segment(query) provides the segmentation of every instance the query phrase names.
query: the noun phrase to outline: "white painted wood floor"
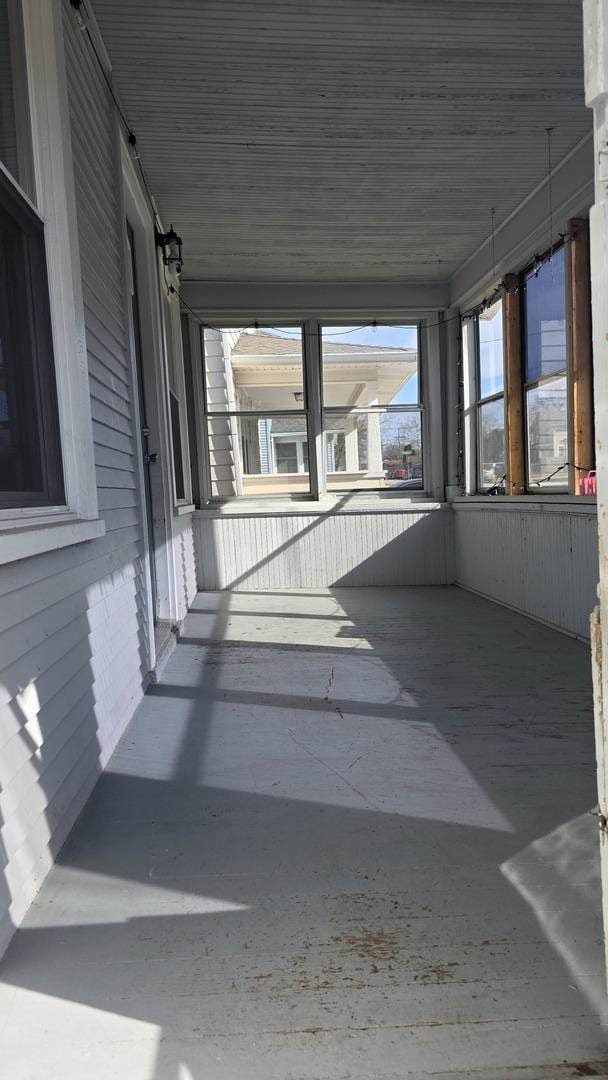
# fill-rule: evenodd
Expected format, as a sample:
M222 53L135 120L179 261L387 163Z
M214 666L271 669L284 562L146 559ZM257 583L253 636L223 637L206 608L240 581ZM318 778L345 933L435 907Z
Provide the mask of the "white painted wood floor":
M608 1075L598 883L593 739L588 649L579 643L455 588L424 588L199 595L160 683L148 694L0 968L0 1074L4 1080L343 1080L457 1076L508 1080Z

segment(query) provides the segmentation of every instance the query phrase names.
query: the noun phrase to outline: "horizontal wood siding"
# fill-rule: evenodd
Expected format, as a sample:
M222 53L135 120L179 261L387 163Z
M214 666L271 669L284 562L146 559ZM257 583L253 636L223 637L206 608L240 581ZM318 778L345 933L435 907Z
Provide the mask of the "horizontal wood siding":
M416 584L446 584L452 580L452 516L448 508L329 513L231 514L224 515L203 511L195 515L195 538L199 588L203 590L226 589L279 589L340 586L378 586Z
M197 577L193 528L193 515L187 514L176 518L174 524L174 544L176 555L178 586L178 613L180 621L184 618L197 592Z
M598 575L597 518L595 507L590 505L588 512L536 508L525 509L455 505L456 579L457 583L584 639L589 639L589 616L595 604Z
M99 505L108 532L102 538L14 563L0 569L0 857L4 865L0 880L0 953L18 924L141 697L147 652L142 532L136 461L127 314L124 291L118 169L113 114L105 87L66 2L65 41L87 345ZM192 540L183 524L184 606L194 589Z

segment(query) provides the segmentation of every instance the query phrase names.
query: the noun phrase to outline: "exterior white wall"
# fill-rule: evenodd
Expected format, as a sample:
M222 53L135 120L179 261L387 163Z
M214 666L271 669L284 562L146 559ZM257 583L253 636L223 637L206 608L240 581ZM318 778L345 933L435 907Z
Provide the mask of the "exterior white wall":
M590 614L597 601L598 562L597 509L591 502L572 504L498 497L494 499L457 500L454 504L455 566L456 583L583 639L588 639Z
M121 207L115 113L99 71L93 63L69 4L64 0L65 46L97 492L100 512L107 532L100 538L15 561L0 568L0 954L24 914L142 696L147 674L148 641L141 505L137 461L139 434L135 427ZM196 589L191 514L176 518L175 578L180 610L184 613Z
M453 548L452 517L449 507L439 504L425 506L320 510L304 509L267 512L202 510L195 515L195 542L199 590L233 589L237 590L307 588L344 586L436 585L453 581L452 552Z

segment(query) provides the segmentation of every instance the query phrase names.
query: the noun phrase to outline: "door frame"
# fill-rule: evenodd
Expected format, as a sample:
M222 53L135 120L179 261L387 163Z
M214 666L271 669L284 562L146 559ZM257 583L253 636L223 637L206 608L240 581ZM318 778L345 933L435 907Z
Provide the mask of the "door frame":
M137 437L135 449L137 461L144 555L144 569L146 584L146 617L148 636L148 658L151 672L156 664L154 629L156 621L177 622L179 617L174 538L172 456L165 365L165 343L160 298L154 219L138 176L130 150L122 133L120 137L121 181L121 219L123 223L123 245L126 285L128 285L131 268L126 223L128 219L134 236L141 337L141 365L148 426L150 430L149 443L150 452L159 454L150 474L153 536L154 543L151 549L145 520L145 479L142 441ZM129 302L127 306L133 387L133 413L138 436L142 426L137 389L137 362L131 306ZM157 597L155 612L153 608L150 559L154 559Z

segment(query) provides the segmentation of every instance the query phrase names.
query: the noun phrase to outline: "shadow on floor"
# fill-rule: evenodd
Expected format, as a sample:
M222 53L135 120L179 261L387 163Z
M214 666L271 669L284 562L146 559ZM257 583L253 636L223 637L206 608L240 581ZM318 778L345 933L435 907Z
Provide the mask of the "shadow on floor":
M608 1050L601 1022L603 974L595 833L593 736L587 652L581 645L456 589L337 590L332 594L245 594L199 597L162 682L147 695L3 964L4 1055L24 1056L22 1031L36 1032L20 1077L129 1075L130 1080L264 1080L461 1075L544 1077L599 1075Z

